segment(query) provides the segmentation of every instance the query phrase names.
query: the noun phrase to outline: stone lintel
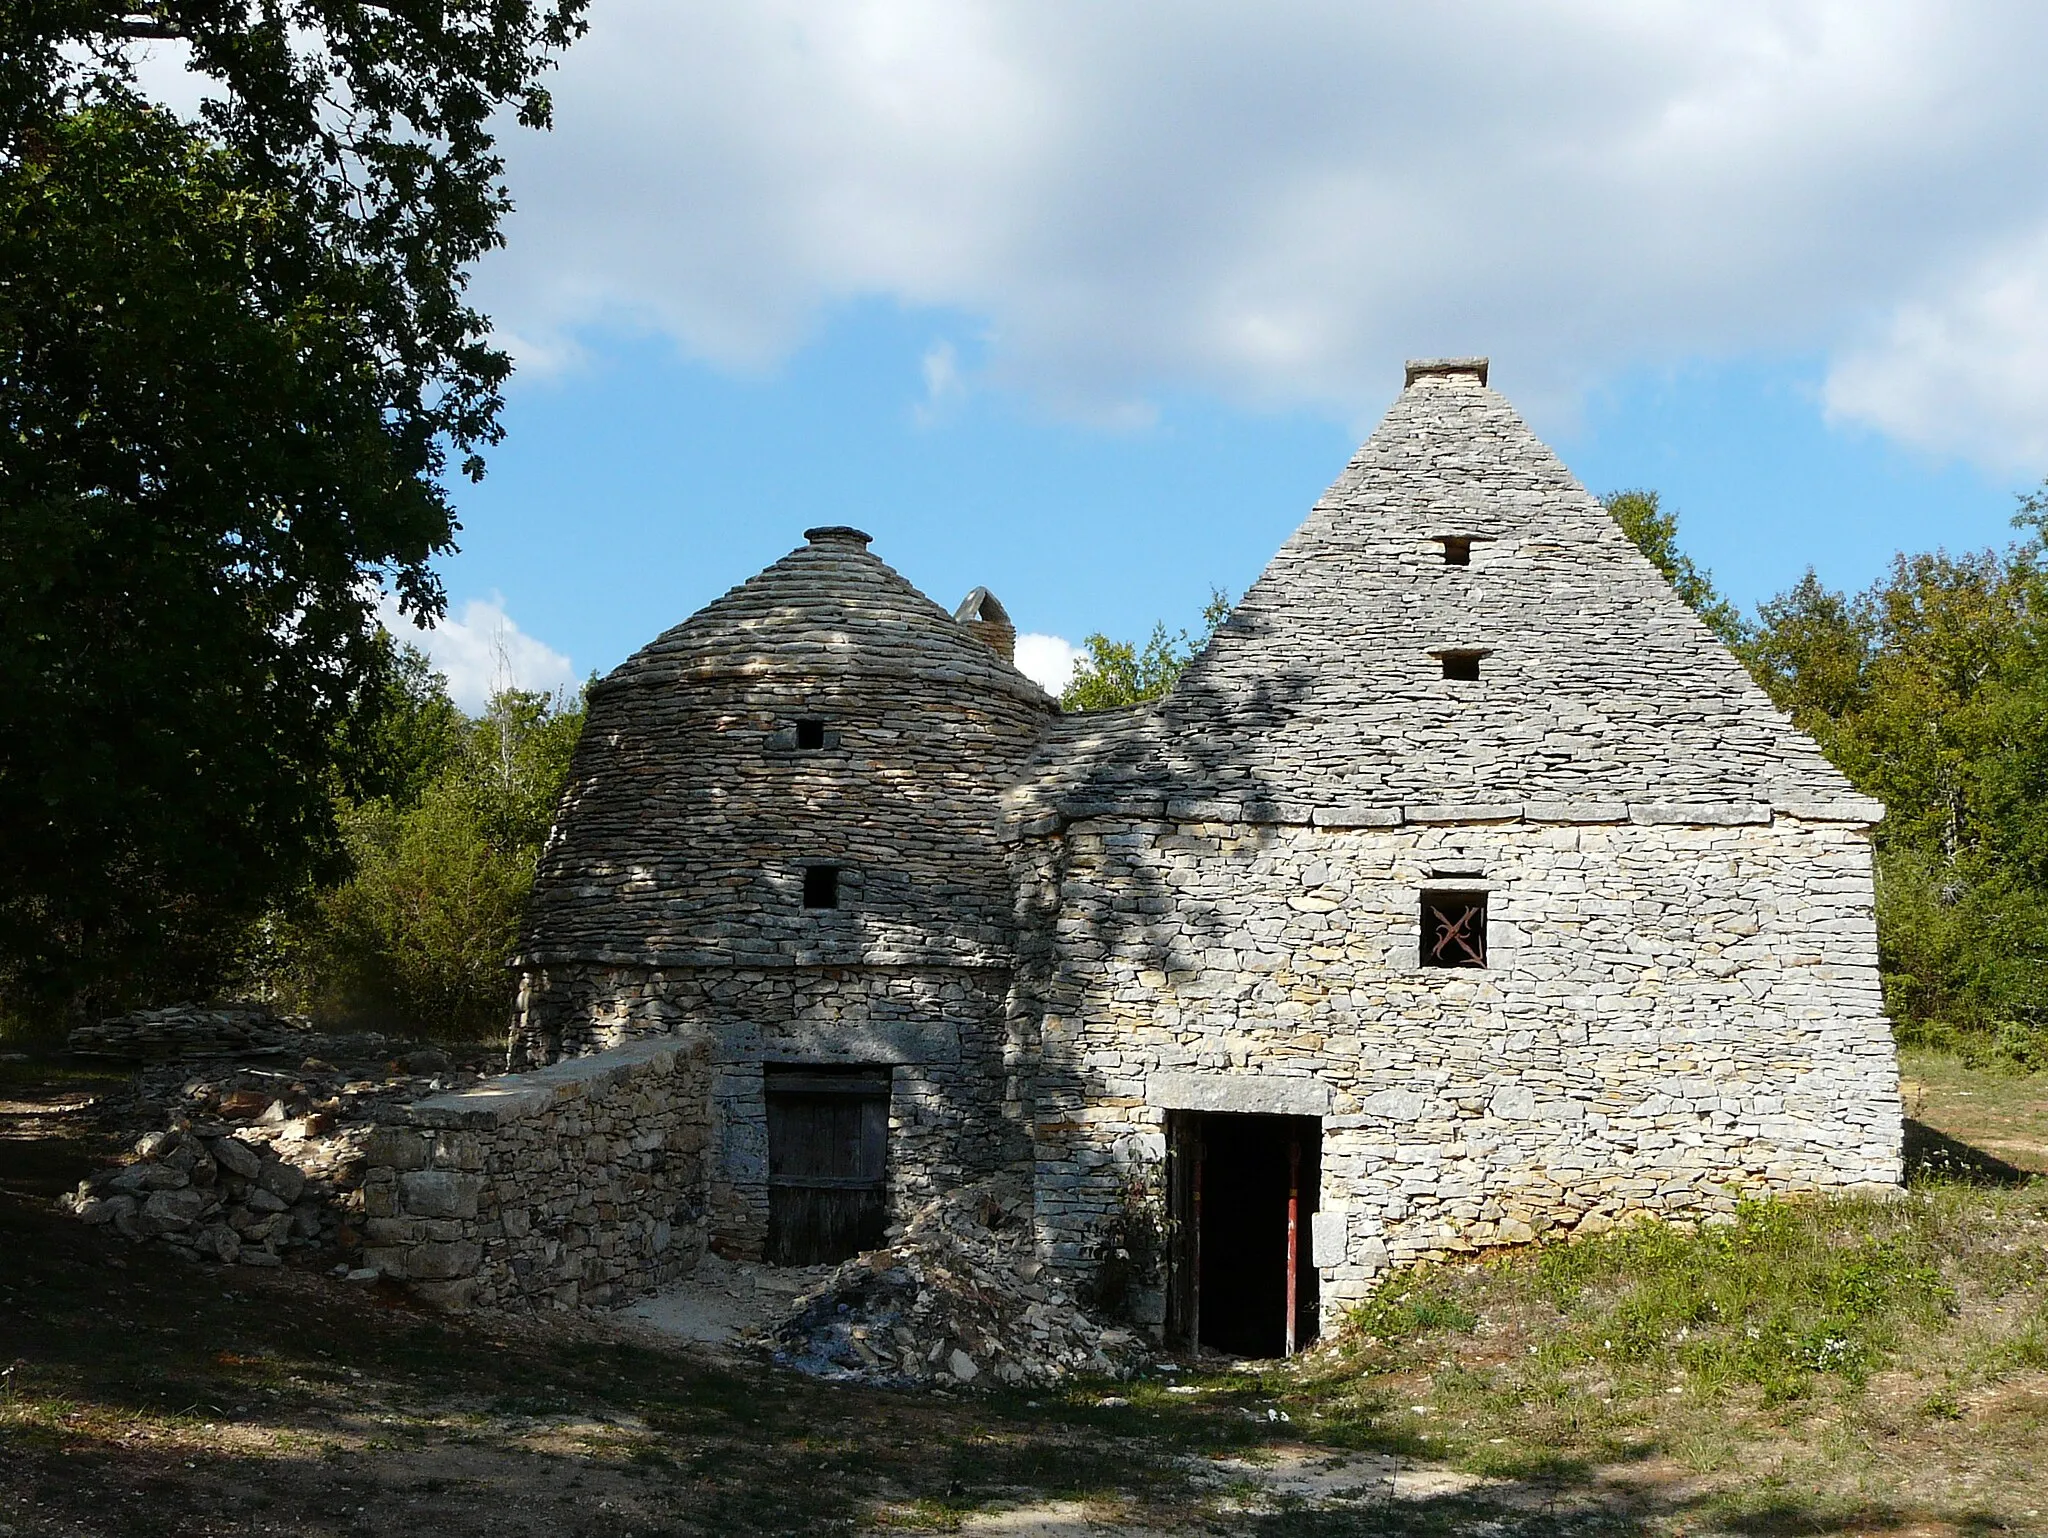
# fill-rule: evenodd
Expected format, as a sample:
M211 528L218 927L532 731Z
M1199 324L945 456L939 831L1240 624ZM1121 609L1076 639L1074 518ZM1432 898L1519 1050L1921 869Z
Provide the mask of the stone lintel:
M1189 1072L1155 1071L1146 1077L1146 1104L1160 1109L1321 1116L1328 1114L1331 1102L1330 1090L1319 1081L1298 1075L1221 1072Z
M945 1020L920 1021L806 1022L752 1045L733 1061L752 1060L793 1063L836 1061L897 1065L953 1063L960 1061L960 1026Z
M1883 803L1873 798L1851 795L1819 800L1779 800L1772 803L1773 812L1806 821L1837 822L1872 826L1881 821L1886 813Z
M1526 821L1575 824L1588 823L1623 823L1629 821L1629 809L1625 802L1617 800L1555 800L1524 802L1523 815Z
M1523 819L1524 808L1521 802L1506 803L1461 803L1411 804L1402 808L1409 823L1426 824L1513 822Z
M1127 797L1061 797L1055 804L1060 814L1075 821L1097 818L1157 818L1165 814L1165 802L1163 797L1134 795Z
M1244 807L1242 802L1236 799L1173 797L1166 801L1166 815L1169 819L1184 822L1201 822L1234 823L1243 820Z
M1352 805L1315 808L1313 820L1316 826L1341 829L1400 826L1403 821L1403 810L1397 806Z
M1751 802L1636 802L1629 805L1630 820L1636 824L1655 825L1721 826L1768 824L1771 820L1771 808L1768 804Z

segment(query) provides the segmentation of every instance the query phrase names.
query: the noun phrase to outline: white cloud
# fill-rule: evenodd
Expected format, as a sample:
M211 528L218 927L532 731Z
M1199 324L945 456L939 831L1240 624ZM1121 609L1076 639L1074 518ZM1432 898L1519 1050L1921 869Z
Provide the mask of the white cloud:
M1540 414L1568 411L1586 385L1621 368L1762 350L1855 359L1834 395L1838 412L1935 447L1972 452L2048 405L2041 380L1994 371L1931 389L1944 352L1924 342L1924 316L1945 317L1954 348L1969 349L1995 273L1982 265L2048 221L2048 94L2037 88L2048 8L1948 0L1673 0L1472 0L1457 6L1359 6L1352 0L1279 0L1256 7L1150 0L1106 7L1087 0L607 0L556 81L557 130L509 139L517 214L478 291L509 332L541 359L574 359L573 333L589 323L650 329L727 368L761 369L791 350L830 304L863 295L968 313L987 322L973 379L1089 420L1139 426L1166 391L1209 390L1241 404L1310 404L1369 420L1397 386L1403 355L1489 351L1501 382ZM2024 303L2013 314L2039 347L2045 318Z
M1823 398L1831 418L1869 423L1916 447L1959 453L2002 470L2038 471L2048 464L2048 225L2041 230L1974 265L1929 298L1902 305L1870 341L1842 356L1829 373Z
M1017 669L1056 697L1062 693L1072 678L1083 651L1059 636L1026 632L1017 636L1014 658Z
M380 620L396 637L421 649L447 680L450 694L458 706L473 714L482 711L493 693L508 687L547 693L572 687L577 679L570 658L522 631L506 611L503 596L495 593L488 599L470 599L461 606L460 616L445 618L431 630L421 632L387 595L379 603Z
M926 390L925 398L915 409L914 415L920 425L932 425L942 420L949 406L966 397L968 388L954 344L950 340L940 339L930 346L921 359L921 368Z

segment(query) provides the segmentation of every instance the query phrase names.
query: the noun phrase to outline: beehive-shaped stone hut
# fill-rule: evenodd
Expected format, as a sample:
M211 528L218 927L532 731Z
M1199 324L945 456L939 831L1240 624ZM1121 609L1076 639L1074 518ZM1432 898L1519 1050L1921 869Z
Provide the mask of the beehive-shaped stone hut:
M1003 1032L1012 938L1009 850L998 840L999 796L1037 745L1055 706L1039 688L874 555L857 529L813 528L805 545L658 638L599 683L527 915L514 1058L531 1064L696 1021L716 1036L717 1238L744 1253L785 1238L781 1253L800 1259L801 1231L875 1231L883 1199L901 1201L1023 1151L1018 1054ZM870 1145L851 1171L833 1162L849 1141ZM769 1233L779 1203L792 1233ZM771 1151L771 1131L793 1146Z
M1854 1189L1898 1180L1900 1113L1893 1045L1880 1007L1867 829L1881 809L1852 791L1487 382L1483 360L1414 364L1401 399L1165 700L1116 720L1063 722L1009 803L1020 840L1031 1016L1039 1023L1037 1214L1046 1254L1083 1269L1136 1202L1180 1248L1156 1313L1232 1351L1276 1349L1289 1314L1301 1336L1394 1264L1611 1222L1631 1212L1725 1212L1737 1191ZM1297 1219L1295 1298L1285 1292L1289 1190Z

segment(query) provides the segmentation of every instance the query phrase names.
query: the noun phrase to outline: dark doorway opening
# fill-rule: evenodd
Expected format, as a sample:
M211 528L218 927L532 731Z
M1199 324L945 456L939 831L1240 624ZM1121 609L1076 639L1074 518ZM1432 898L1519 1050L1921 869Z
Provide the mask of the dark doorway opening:
M1172 1112L1168 1121L1169 1187L1174 1219L1168 1329L1188 1345L1248 1357L1279 1357L1288 1349L1289 1275L1293 1277L1291 1308L1295 1348L1306 1346L1317 1334L1319 1287L1310 1237L1319 1181L1320 1125L1318 1118L1217 1112Z
M882 1243L886 1226L887 1158L890 1071L888 1067L769 1064L764 1071L769 1160L769 1221L766 1258L773 1265L810 1265L842 1261Z

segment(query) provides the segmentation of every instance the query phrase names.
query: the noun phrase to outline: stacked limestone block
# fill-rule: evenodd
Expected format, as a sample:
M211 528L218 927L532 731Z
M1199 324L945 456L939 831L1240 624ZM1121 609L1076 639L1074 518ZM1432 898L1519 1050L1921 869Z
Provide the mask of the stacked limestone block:
M412 1104L402 1126L382 1128L370 1141L362 1191L366 1264L407 1284L423 1301L447 1309L604 1306L687 1275L700 1259L705 1243L709 1042L700 1034L643 1041Z
M1086 1259L1095 1229L1134 1177L1163 1160L1168 1109L1227 1109L1322 1116L1324 1154L1313 1255L1332 1316L1388 1267L1570 1228L1600 1229L1625 1213L1699 1214L1730 1209L1738 1192L1857 1190L1897 1183L1900 1121L1895 1062L1879 996L1867 850L1856 828L1783 819L1738 826L1531 823L1344 831L1270 825L1089 823L1068 833L1060 921L1070 936L1047 998L1040 1080L1038 1221L1051 1257L1071 1267ZM1488 889L1491 966L1469 972L1420 966L1418 892L1448 874Z
M894 1071L890 1197L898 1206L1024 1155L1022 1049L1006 1028L1013 898L999 800L1043 738L1055 706L1038 686L872 554L857 530L813 529L807 544L641 650L599 685L528 910L513 1061L536 1064L644 1034L700 1024L714 1034L717 1238L734 1255L758 1254L768 1223L763 1063L887 1063ZM838 906L805 907L805 868L818 863L838 867Z
M1712 1213L1739 1191L1849 1190L1897 1183L1901 1110L1891 1038L1880 1008L1867 829L1878 815L1786 720L1485 380L1483 364L1428 365L1172 693L1155 707L1062 725L1009 802L1019 843L1015 1020L1037 1033L1038 1227L1049 1260L1081 1270L1126 1190L1156 1188L1170 1109L1261 1111L1322 1117L1324 1146L1313 1250L1331 1315L1390 1265L1642 1212ZM1492 953L1483 971L1420 967L1420 894L1428 887L1487 892ZM1445 677L1445 653L1481 653L1477 680Z
M801 969L549 968L550 987L584 998L601 1040L622 1041L657 1032L701 1028L717 1043L712 1093L718 1152L712 1187L713 1232L732 1254L756 1254L769 1221L764 1063L888 1065L891 1069L889 1200L897 1214L1024 1155L1021 1055L1002 1027L1008 968Z

